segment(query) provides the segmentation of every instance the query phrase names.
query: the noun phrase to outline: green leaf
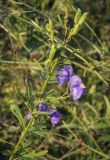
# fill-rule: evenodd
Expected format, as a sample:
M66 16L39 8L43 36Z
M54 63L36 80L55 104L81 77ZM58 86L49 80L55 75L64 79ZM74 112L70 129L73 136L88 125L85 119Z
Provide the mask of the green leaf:
M85 12L81 17L78 23L79 26L81 26L85 21L87 17L88 13L89 12Z
M17 107L13 106L11 108L12 113L16 116L16 117L23 128L25 128L26 124L25 125L25 121L21 112L19 108L20 107L15 106Z
M43 156L47 154L49 152L46 150L42 151L41 151L37 153L33 152L34 153L29 153L22 156L25 158L38 158Z
M81 11L78 7L78 9L75 16L74 21L74 22L76 25L79 21L81 17Z
M67 39L67 42L71 40L72 36L76 35L78 33L79 29L79 25L77 23L74 27L74 28L71 29L69 33L69 35Z
M49 59L50 60L52 60L55 54L56 50L56 48L54 44L53 43L50 50Z
M100 122L94 125L94 129L98 130L103 129L109 128L108 124L105 122Z
M103 141L110 142L110 135L104 135L98 138L98 142Z
M105 118L110 118L110 103L107 97L105 95L104 97L106 105L106 111Z
M48 22L45 27L47 28L45 29L49 32L51 32L51 31L53 28L53 24L51 20L49 18Z

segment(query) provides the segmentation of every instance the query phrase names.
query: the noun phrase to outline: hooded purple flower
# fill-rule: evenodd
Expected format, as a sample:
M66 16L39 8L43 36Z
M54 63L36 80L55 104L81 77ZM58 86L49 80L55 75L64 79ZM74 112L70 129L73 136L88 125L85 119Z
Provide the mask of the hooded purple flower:
M52 126L53 126L57 125L60 121L61 119L61 115L58 111L54 109L55 110L50 110L49 112L51 120Z
M67 82L72 75L73 73L73 69L71 65L64 65L64 68L59 70L57 75L56 80L59 82L57 83L63 84Z
M31 111L30 113L28 110L26 117L27 120L30 120L32 117Z
M70 87L70 92L73 97L74 100L76 101L80 99L82 95L86 92L86 88L83 84L81 78L78 76L75 75L71 77L69 81Z
M47 111L48 106L44 103L42 101L39 105L39 111L40 111L44 112Z

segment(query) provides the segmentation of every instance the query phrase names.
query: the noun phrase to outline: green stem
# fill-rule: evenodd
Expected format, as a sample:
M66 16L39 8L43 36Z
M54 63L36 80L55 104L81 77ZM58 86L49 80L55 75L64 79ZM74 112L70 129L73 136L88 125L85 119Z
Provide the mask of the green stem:
M26 128L25 128L21 134L21 135L13 151L11 156L10 156L9 160L13 160L13 158L17 151L20 145L23 141L26 134L33 121L33 119L32 117L28 124Z
M54 70L57 64L58 60L59 59L55 59L54 63L51 70L50 74L48 75L47 76L46 81L45 79L44 84L41 91L41 96L42 96L45 89L46 89L47 85L52 73L53 73Z
M41 91L41 96L46 88L48 82L50 78L50 76L49 74L44 82L44 84Z

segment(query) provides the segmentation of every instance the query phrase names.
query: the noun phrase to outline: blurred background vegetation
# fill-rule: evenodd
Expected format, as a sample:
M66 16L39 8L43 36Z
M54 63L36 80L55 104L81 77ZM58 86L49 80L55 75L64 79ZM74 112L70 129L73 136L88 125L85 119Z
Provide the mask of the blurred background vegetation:
M61 56L59 65L65 63L72 63L75 72L82 77L84 83L87 88L87 93L79 102L74 102L71 97L66 99L62 96L67 90L66 86L60 87L55 84L55 77L53 76L49 83L46 92L47 93L44 98L48 105L57 107L63 116L61 124L54 128L52 128L48 117L40 117L36 122L27 135L27 136L18 153L19 160L25 159L27 158L22 158L23 153L22 150L30 153L33 151L38 152L45 149L49 152L39 159L54 160L101 160L110 159L110 24L110 0L30 0L32 1L25 0L21 1L7 0L0 0L0 160L7 160L13 147L17 142L21 132L22 132L22 128L17 119L13 114L13 108L18 107L21 111L24 118L25 119L28 104L32 107L36 105L36 99L38 98L45 76L44 68L45 68L51 44L46 30L46 26L49 17L53 23L56 30L56 42L59 43L63 40L64 35L63 30L64 7L67 7L68 13L68 27L72 27L76 8L80 8L84 12L88 12L89 14L86 22L83 26L78 34L74 37L72 39L68 46L63 52ZM54 93L49 94L50 89L54 89ZM60 97L58 98L54 98L52 97Z

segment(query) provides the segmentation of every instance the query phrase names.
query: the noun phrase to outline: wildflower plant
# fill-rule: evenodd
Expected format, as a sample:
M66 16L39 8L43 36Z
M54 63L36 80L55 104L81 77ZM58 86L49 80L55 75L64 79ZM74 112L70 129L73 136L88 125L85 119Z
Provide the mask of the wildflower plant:
M14 73L15 75L18 70L19 72L18 77L22 76L22 85L15 79L13 83L14 96L13 101L9 101L11 111L16 118L15 124L19 122L18 128L15 127L13 133L16 135L15 140L11 140L11 147L8 151L8 159L12 160L16 159L23 160L27 159L31 160L40 159L49 159L47 160L57 159L62 160L68 157L71 159L75 158L74 154L80 154L78 149L80 148L82 154L85 160L88 154L92 154L98 158L108 158L96 142L91 130L95 131L95 125L91 117L88 116L88 110L85 106L88 106L93 115L96 114L96 120L99 120L99 114L89 104L83 101L90 96L89 92L93 92L95 87L92 88L90 82L86 82L86 78L89 73L99 78L101 82L108 86L107 82L94 67L102 64L97 64L91 57L84 55L81 47L79 47L79 42L75 39L76 35L81 37L80 31L84 30L84 23L91 31L90 27L86 21L88 14L87 12L82 13L81 9L77 9L69 2L69 7L61 3L61 7L59 2L55 2L53 9L54 16L49 12L43 12L25 2L10 0L10 4L16 11L9 7L8 10L9 14L0 25L3 30L8 34L12 47L12 51L14 59L13 66L20 65ZM60 157L54 157L51 153L53 144L55 148L54 153L57 155L57 145L60 146L64 145L67 151L60 152ZM41 10L46 9L46 0L43 4L39 1L37 5L41 6ZM10 18L12 22L16 19L17 22L10 28L9 22ZM108 100L105 96L105 103L108 104ZM85 111L79 106L85 107ZM56 14L56 7L58 7L58 10ZM17 50L18 54L13 51ZM20 30L18 26L23 29ZM18 29L18 33L15 32ZM76 42L76 46L73 42ZM27 56L27 59L23 58ZM20 26L21 24L25 27ZM88 85L89 83L90 91ZM69 22L70 19L71 25ZM15 97L16 103L14 100ZM23 11L19 11L23 9Z
M12 160L16 155L21 146L21 144L24 140L27 133L33 127L36 122L35 121L40 115L41 119L44 115L40 112L44 112L47 116L49 115L51 123L51 124L54 128L57 124L61 123L61 119L63 118L63 115L57 110L58 106L54 106L54 109L51 104L53 102L49 102L49 99L47 100L46 92L52 92L47 89L52 78L54 78L54 82L53 89L57 84L57 82L63 85L64 84L69 82L70 84L70 91L72 95L74 100L78 100L82 95L85 92L82 90L86 89L83 87L82 80L80 83L76 82L76 78L74 82L74 77L73 68L71 65L67 64L63 64L63 60L62 62L63 68L61 69L56 73L58 67L59 67L63 50L67 47L68 43L71 39L79 30L85 21L86 17L85 13L82 17L78 16L79 12L82 12L78 9L75 16L75 27L74 25L72 29L68 29L66 22L68 17L65 17L64 18L65 27L64 30L68 30L68 34L65 40L58 43L55 36L57 30L56 29L54 25L54 23L49 17L48 22L46 25L46 30L42 32L47 36L47 40L49 37L49 52L47 57L46 58L46 65L44 66L44 70L42 74L44 74L45 75L43 79L42 78L43 83L42 84L41 91L36 90L37 93L38 91L38 97L35 98L36 104L33 100L32 104L35 106L29 106L32 105L28 103L31 103L27 101L27 107L29 107L26 116L26 120L30 122L26 122L24 130L23 130L19 139L13 150L9 160ZM20 121L21 118L19 116L17 112L13 112ZM66 16L67 12L67 9L65 12L65 16ZM77 83L79 84L75 85L73 83ZM23 120L24 122L24 118L22 117L22 122ZM77 31L76 28L76 24L77 26ZM56 98L58 97L54 97L52 98ZM20 116L22 116L21 112ZM46 151L44 151L45 155ZM29 89L30 91L30 86ZM64 91L65 93L65 88Z

